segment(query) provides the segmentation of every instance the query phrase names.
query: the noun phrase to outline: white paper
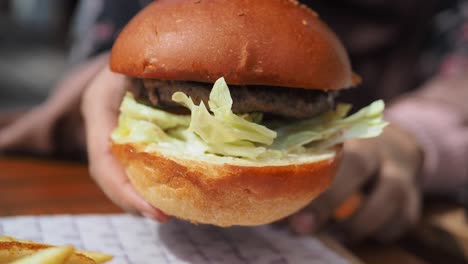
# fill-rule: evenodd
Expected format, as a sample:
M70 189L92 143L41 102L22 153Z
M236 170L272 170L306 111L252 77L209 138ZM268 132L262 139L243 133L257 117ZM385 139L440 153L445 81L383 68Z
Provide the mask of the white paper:
M127 263L138 264L169 263L263 263L268 264L295 263L350 263L317 240L309 237L301 238L290 235L286 230L278 230L271 226L253 227L236 227L224 229L211 226L197 225L179 221L172 221L167 224L159 224L144 218L121 214L117 215L46 216L36 216L0 218L0 234L57 245L72 245L78 248L93 251L98 251L114 255L113 264Z

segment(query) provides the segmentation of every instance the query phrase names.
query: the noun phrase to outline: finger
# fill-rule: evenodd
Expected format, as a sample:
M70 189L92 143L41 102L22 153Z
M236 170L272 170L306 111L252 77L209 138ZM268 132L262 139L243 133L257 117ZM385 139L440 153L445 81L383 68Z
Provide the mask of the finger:
M90 170L95 179L109 197L116 203L127 210L138 211L146 216L164 222L169 218L159 210L153 207L138 195L130 183L123 169L113 156L110 149L110 135L117 124L118 108L124 92L124 77L113 73L107 68L100 73L89 87L85 95L82 109L86 122L88 154L90 162Z
M396 215L393 217L378 231L377 236L378 239L383 242L388 242L393 241L403 236L406 231L412 227L416 225L420 218L421 206L421 198L418 191L414 190L409 190L405 192L407 195ZM409 187L412 188L417 188L415 187Z
M350 197L366 183L372 175L374 175L379 165L377 157L376 149L371 145L369 141L353 141L345 145L344 153L342 162L336 178L328 191L325 192L305 208L298 213L292 216L290 220L290 226L293 232L300 234L309 234L318 231L333 214L335 210L349 197Z
M384 162L380 171L378 182L374 190L369 196L365 204L348 220L343 223L344 229L351 241L359 241L375 233L396 216L404 202L407 194L407 190L404 186L408 184L408 172L397 167L387 162Z
M90 167L93 175L100 175L100 177L95 177L96 181L102 188L108 197L115 203L128 212L140 213L146 217L165 223L170 219L163 212L152 206L138 195L134 188L128 180L123 170L118 162L111 157L104 157L97 163L94 162Z

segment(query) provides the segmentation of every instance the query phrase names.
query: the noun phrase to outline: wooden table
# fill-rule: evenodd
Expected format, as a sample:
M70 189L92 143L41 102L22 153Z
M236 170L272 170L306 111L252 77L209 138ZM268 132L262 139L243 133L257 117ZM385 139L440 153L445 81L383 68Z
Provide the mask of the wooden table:
M34 160L4 159L0 159L0 215L4 216L34 214L53 214L68 213L72 214L87 213L110 213L121 212L121 210L110 202L102 192L96 186L89 176L86 166L82 164L77 164L58 162Z
M43 160L0 158L0 216L43 214L118 213L123 212L110 202L90 178L85 164L69 163ZM457 207L451 208L444 206L440 206L434 210L426 212L425 216L419 227L404 239L398 242L388 245L381 245L374 243L367 243L351 249L351 253L329 237L321 236L322 241L342 255L348 258L354 263L359 263L359 259L366 263L377 263L381 264L390 263L468 263L468 225L464 217L464 211Z

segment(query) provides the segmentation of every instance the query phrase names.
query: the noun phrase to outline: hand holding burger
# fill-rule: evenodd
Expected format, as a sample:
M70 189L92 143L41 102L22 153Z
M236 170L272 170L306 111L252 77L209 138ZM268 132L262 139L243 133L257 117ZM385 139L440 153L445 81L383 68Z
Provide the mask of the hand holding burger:
M292 230L300 234L312 234L326 227L331 228L339 237L347 242L357 242L371 236L383 241L396 240L419 221L421 206L421 189L418 177L422 162L422 151L413 137L404 130L394 125L387 126L384 132L380 137L369 139L356 139L348 141L344 144L343 159L336 178L328 190L296 214L288 219ZM337 217L336 210L348 199L361 190L367 189L365 193L361 193L357 206L348 211L344 219Z
M144 199L167 214L197 223L207 223L221 226L266 224L288 216L306 205L329 186L336 172L341 154L341 144L345 139L373 137L379 135L386 124L382 119L383 104L380 100L348 117L349 105L335 104L336 91L357 85L359 78L352 72L345 49L337 38L313 11L293 1L266 1L159 1L150 5L136 16L121 33L113 47L110 62L111 70L126 75L127 93L121 105L118 126L112 135L113 153L123 165L132 184Z
M149 204L135 191L128 178L125 172L111 153L109 146L109 135L116 126L119 105L125 92L125 81L123 76L111 72L108 67L104 67L97 75L87 88L83 98L81 107L85 125L87 146L90 173L96 182L111 200L125 210L129 212L141 214L149 218L162 222L166 222L169 218L163 213Z
M223 3L224 12L210 12L208 19L194 20L188 13L181 18L175 14L189 12L178 6L179 11L166 12L171 6L168 1L161 0L163 10L158 13L162 20L166 14L172 15L165 24L156 23L155 19L140 18L135 31L126 35L135 36L134 40L126 38L120 45L129 46L121 55L129 57L112 66L130 78L113 73L106 67L90 86L83 101L83 111L85 116L91 171L96 180L111 199L129 211L139 212L156 220L167 221L167 216L148 202L158 205L142 190L137 192L119 163L109 149L109 135L117 125L118 110L126 91L130 91L124 102L128 106L154 113L150 108L177 115L165 115L180 121L179 116L190 116L189 130L202 140L202 145L186 145L205 152L200 157L211 155L256 163L264 162L268 155L279 160L286 155L314 146L318 149L339 149L341 139L335 142L338 148L328 148L330 144L319 144L323 139L308 142L316 129L303 131L300 126L291 126L297 121L307 121L337 110L334 91L354 85L360 80L352 75L344 50L336 40L320 41L322 35L330 37L330 32L313 12L292 2L281 2L281 14L271 12L277 17L265 27L265 17L254 11L270 12L272 7L259 0L252 9L242 9L242 1ZM372 178L376 184L364 198L361 205L351 218L342 222L342 229L351 236L360 238L377 233L393 238L417 219L419 206L419 190L416 176L422 159L419 147L409 134L390 125L382 137L368 140L350 140L345 145L340 170L329 190L317 198L292 219L291 223L295 231L314 232L330 219L337 206L350 195L359 191ZM73 91L70 96L55 96L38 109L34 109L15 122L0 124L0 151L22 148L42 152L50 152L51 138L56 138L51 128L60 114L81 99L82 86L95 74L95 66L83 65L81 74L71 73L59 91ZM193 110L200 110L202 101L210 116L218 118L209 101L213 85L218 77L225 77L232 102L230 108L233 114L276 133L270 134L271 144L264 138L247 138L248 148L232 148L232 138L206 137L205 130L192 125ZM153 122L150 116L143 115L143 121L149 120L163 131L154 137L147 137L148 131L135 129L132 134L125 130L129 121L123 118L123 124L114 134L115 154L124 145L165 145L160 136L168 135L182 142L177 130L188 130L186 120L178 123L179 128L167 127L165 122ZM124 104L122 114L139 123L142 116L125 113ZM220 81L215 94L226 94L226 86ZM129 52L139 39L150 44L146 46L138 46ZM330 182L323 181L324 186L308 189L319 192ZM74 140L72 135L65 132L67 145ZM252 193L246 190L245 200L252 201ZM229 189L213 188L215 193L225 191L229 196ZM272 185L269 190L280 190L271 181L265 181ZM238 223L221 223L208 219L212 224L225 225ZM309 13L303 16L296 12L302 9ZM286 15L292 9L296 20ZM80 120L72 119L71 124L81 125ZM183 5L191 1L171 1ZM156 153L155 149L148 148L147 154ZM301 168L302 163L290 163L295 167ZM127 167L130 163L125 157L121 157ZM302 26L315 33L301 31ZM193 6L206 1L192 1ZM178 160L187 158L179 153ZM192 55L203 54L203 59ZM132 67L122 68L127 62ZM135 176L135 187L140 176ZM209 32L218 29L218 35ZM263 194L264 188L254 194ZM184 217L195 222L201 220ZM293 20L295 25L286 28ZM284 186L292 187L283 180ZM161 31L158 25L165 25ZM263 169L270 166L257 166Z
M344 48L313 11L289 1L257 1L247 7L243 1L229 1L220 6L208 1L158 1L137 16L124 31L115 45L111 62L112 69L128 76L115 74L105 69L88 90L83 109L87 123L91 170L97 181L110 197L124 208L164 221L168 218L150 203L171 215L192 221L220 225L252 225L270 222L286 216L303 207L329 186L338 164L341 143L348 130L355 137L367 137L379 134L385 123L381 121L382 104L378 102L348 118L344 117L349 107L335 104L336 91L354 86L359 80L351 71ZM330 191L304 209L301 215L316 204L321 209L315 227L307 231L315 231L347 196L359 190L372 173L361 171L363 163L379 167L387 155L374 155L388 148L376 140L356 141L345 148L344 165ZM405 199L387 200L388 194L401 193L401 184L389 184L379 199L371 203L371 208L396 204L400 210ZM232 134L239 136L224 115L241 122L251 133L236 142ZM110 152L108 135L117 124L118 108L125 91L129 91L120 107L120 123L113 135L114 152L123 165L124 170ZM268 20L265 11L289 14L279 26ZM376 219L376 210L364 210L365 219ZM398 147L408 142L384 140L394 145L398 156ZM343 124L338 130L332 124L337 121ZM137 190L129 183L125 170ZM385 132L392 137L394 128ZM400 138L410 138L403 131ZM374 232L376 228L371 228L364 233ZM410 189L404 188L404 193L411 193ZM402 160L396 160L395 165L401 164ZM299 226L292 221L293 229Z

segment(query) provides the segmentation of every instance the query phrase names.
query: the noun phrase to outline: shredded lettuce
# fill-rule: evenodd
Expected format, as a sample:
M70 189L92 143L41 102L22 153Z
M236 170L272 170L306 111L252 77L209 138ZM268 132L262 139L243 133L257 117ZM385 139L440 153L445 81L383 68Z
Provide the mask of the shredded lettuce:
M384 109L384 101L378 100L350 116L346 117L351 108L351 105L345 104L339 104L335 111L329 112L312 119L287 125L278 129L278 137L273 147L277 149L281 149L289 151L306 147L311 147L319 149L324 149L343 142L347 139L356 138L368 138L375 137L381 134L384 128L388 123L383 120L382 116Z
M227 85L222 77L215 83L208 102L212 115L208 110L202 101L199 106L195 105L191 99L183 93L177 91L173 96L172 100L185 106L191 110L192 116L189 130L194 132L207 142L212 144L239 143L245 141L244 144L251 143L258 143L266 145L271 145L276 137L276 132L271 130L266 127L248 120L244 117L238 116L232 112L232 106L233 102Z
M191 98L181 92L174 93L172 100L191 110L191 115L176 115L138 103L129 92L125 97L120 108L119 125L112 135L112 139L118 143L144 143L148 145L147 150L156 151L161 148L172 149L181 154L208 154L252 160L273 159L280 159L289 155L294 155L302 153L318 153L350 138L366 138L378 136L387 124L383 119L384 104L382 100L377 101L353 114L348 116L352 105L340 104L334 110L308 120L283 122L275 131L262 124L262 113L257 113L238 115L233 113L232 109L233 101L224 78L220 78L214 85L208 101L208 108L203 101L197 106Z
M121 104L120 111L123 115L136 120L142 120L156 124L162 129L164 130L180 126L187 126L190 122L190 116L178 115L172 114L162 110L146 106L135 101L134 97L128 92Z

